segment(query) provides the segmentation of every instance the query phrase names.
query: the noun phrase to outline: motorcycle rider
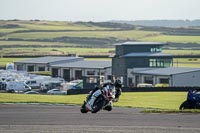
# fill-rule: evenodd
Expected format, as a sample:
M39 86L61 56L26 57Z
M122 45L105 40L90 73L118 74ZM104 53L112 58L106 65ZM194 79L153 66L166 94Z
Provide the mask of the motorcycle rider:
M115 88L115 92L116 90L115 95L115 99L113 99L114 102L118 102L119 98L119 97L121 94L122 90L121 89L122 85L121 80L117 79L114 84Z
M109 100L113 99L113 102L117 102L119 98L119 97L121 94L121 87L122 85L120 80L116 80L114 84L112 82L108 82L103 84L103 87L94 87L96 88L92 91L90 93L87 98L87 102L86 107L90 110L92 110L92 105L93 107L94 102L96 99L100 94L104 94L108 99L109 97L108 101L111 101ZM112 109L112 102L109 102L107 106L104 109L108 111L111 111Z

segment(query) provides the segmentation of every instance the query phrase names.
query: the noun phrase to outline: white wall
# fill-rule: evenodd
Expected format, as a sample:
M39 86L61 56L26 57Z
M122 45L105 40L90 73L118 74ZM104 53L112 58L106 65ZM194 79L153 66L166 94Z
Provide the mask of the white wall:
M194 72L190 72L181 74L173 75L172 80L173 87L174 86L200 86L200 71L196 71Z
M160 79L163 78L169 79L169 85L171 85L171 76L166 76L168 75L164 76L156 75L152 75L138 74L134 74L133 69L129 69L127 70L128 76L128 78L132 78L132 81L135 86L136 86L136 82L135 84L136 79L136 75L139 75L139 82L137 83L146 83L144 81L144 77L148 77L149 76L153 78L153 85L158 84L160 83ZM128 82L128 80L126 81ZM130 83L126 83L128 84Z

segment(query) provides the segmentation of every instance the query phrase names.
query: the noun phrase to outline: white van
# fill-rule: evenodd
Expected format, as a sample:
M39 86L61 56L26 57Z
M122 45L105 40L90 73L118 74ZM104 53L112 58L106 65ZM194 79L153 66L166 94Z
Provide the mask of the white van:
M36 89L40 88L42 81L41 79L40 81L38 80L30 79L32 80L26 80L25 83L29 86L34 89Z
M42 83L41 82L40 91L44 91L45 92L49 90L54 89L62 88L61 83L63 82L59 81L46 81Z
M63 86L63 90L76 89L83 89L83 80L74 80L66 83L60 84Z
M20 81L10 81L12 82L7 82L6 90L9 92L21 92L30 91L31 89L32 88L25 83L26 82Z

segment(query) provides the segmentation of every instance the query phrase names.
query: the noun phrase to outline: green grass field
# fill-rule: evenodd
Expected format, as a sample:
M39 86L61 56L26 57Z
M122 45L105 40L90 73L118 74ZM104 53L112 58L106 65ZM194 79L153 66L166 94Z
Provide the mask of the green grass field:
M111 48L82 48L76 47L78 48L72 47L61 48L49 47L40 48L38 47L32 48L26 47L28 48L4 48L1 53L0 55L2 56L7 55L24 55L65 55L69 54L86 55L110 55L109 51L113 51L115 49Z
M147 36L156 36L160 34L159 32L142 31L136 30L129 30L127 31L83 31L63 32L39 32L21 33L15 33L6 35L0 38L1 39L7 38L28 39L48 39L60 37L66 36L69 37L80 37L97 38L117 38L123 40L129 39L133 40L137 39L144 38Z
M1 28L0 26L0 32L3 32L7 30L4 29L10 29L7 31L12 32L17 30L16 29L19 31L20 30L51 30L100 30L98 29L102 30L109 29L107 28L103 28L95 26L90 25L90 26L74 24L74 23L63 21L26 21L22 20L20 21L0 21L0 24L3 25L9 25L7 24L13 25L17 25L17 27L11 28Z
M157 36L142 38L141 41L147 41L162 42L170 42L185 43L200 43L200 36L179 36L173 35L175 36L169 35L158 35L160 36Z
M103 38L115 38L125 40L149 41L170 42L192 43L200 43L200 37L198 36L191 36L169 35L164 35L160 32L151 31L133 30L119 30L119 28L114 28L100 27L92 25L84 25L61 21L0 21L1 26L2 25L15 25L16 27L7 28L3 27L0 27L0 34L4 34L0 37L2 39L14 38L21 39L45 39L49 38L49 39L53 38L66 36L70 37L74 37ZM23 31L21 30L25 31L29 30L30 32L15 33L13 32L19 31ZM105 31L107 30L116 30L114 31ZM40 31L40 30L44 32L35 32L36 31ZM35 30L34 32L32 31L30 30ZM67 32L63 30L68 30ZM52 32L52 31L56 31L57 32Z
M7 63L13 63L15 61L20 60L24 60L29 58L0 58L0 67L5 67Z
M186 49L188 50L180 49L174 49L170 50L163 50L163 53L166 53L174 55L199 55L200 54L200 50L197 49L197 50L192 49L194 50Z
M123 107L132 107L157 109L177 110L182 102L186 99L186 92L130 92L128 93L122 93L119 102L115 103L114 102L114 106ZM10 94L0 93L0 103L41 103L60 104L74 104L81 105L83 102L86 96L85 94L79 95L68 95L64 96L46 95L38 95L18 94Z

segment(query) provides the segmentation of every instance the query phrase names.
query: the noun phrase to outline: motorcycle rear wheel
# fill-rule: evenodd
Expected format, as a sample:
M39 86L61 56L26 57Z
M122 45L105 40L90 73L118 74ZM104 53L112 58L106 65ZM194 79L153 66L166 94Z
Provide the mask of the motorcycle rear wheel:
M106 102L104 97L101 95L98 97L97 98L94 103L92 108L93 108L91 112L94 113L96 113L102 109Z

